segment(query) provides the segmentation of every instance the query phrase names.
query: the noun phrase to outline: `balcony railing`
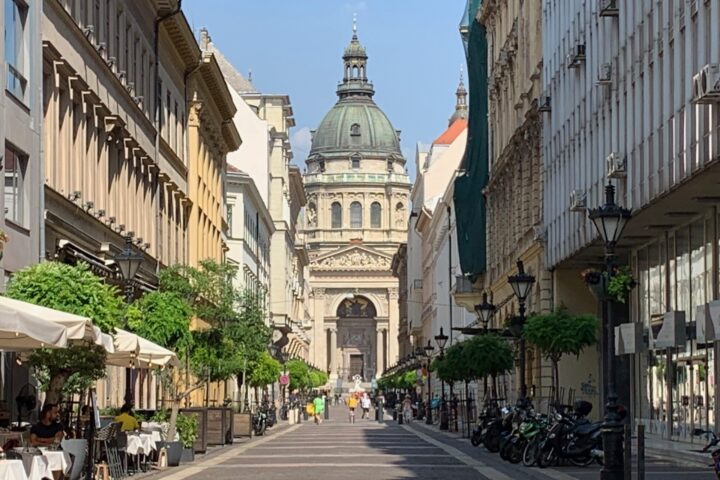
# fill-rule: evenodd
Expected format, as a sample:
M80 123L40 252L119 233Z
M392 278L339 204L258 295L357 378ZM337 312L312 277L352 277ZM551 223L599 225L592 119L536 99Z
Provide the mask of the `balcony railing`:
M393 173L319 173L317 174L309 174L305 176L305 184L330 183L410 183L408 175Z

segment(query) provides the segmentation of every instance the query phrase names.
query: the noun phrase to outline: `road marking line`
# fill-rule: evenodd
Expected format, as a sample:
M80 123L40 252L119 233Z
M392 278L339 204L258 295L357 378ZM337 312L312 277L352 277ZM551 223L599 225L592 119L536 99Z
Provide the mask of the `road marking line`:
M256 449L260 451L267 450L281 449L288 450L286 449L292 450L305 449L306 446L304 445L284 446L286 445L278 446L273 445L269 446L261 446ZM430 445L425 445L421 446L388 446L382 447L383 450L392 449L404 450L415 449L437 449L437 447ZM323 446L324 449L346 449L350 448L357 449L361 449L365 448L370 449L378 449L372 446L354 445L329 445L327 446Z
M236 456L250 449L268 442L287 434L299 428L299 425L295 425L286 429L236 448L231 448L228 452L220 454L204 460L196 465L188 467L178 472L166 476L160 477L164 480L182 480L202 472L214 464L220 463Z
M577 477L572 476L562 472L552 469L543 469L542 472L543 474L556 480L577 480Z
M301 454L283 454L283 458L304 458L308 459L317 458L328 458L339 457L343 458L366 457L402 458L422 457L423 458L431 457L446 458L454 458L450 455L446 454L404 454L400 455L396 454L378 453L356 454L320 454L314 453L310 454L305 453ZM273 458L272 454L266 455L244 454L236 459L239 460L250 458Z

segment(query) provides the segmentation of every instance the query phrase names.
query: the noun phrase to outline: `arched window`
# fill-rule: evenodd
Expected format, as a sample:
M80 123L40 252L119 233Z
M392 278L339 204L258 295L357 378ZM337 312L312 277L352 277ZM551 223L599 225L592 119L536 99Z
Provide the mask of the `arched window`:
M362 206L360 202L352 202L350 208L350 228L363 228L363 221Z
M374 201L371 205L371 228L381 228L382 210L380 203Z
M332 228L342 228L342 205L338 202L334 202L331 206L331 222Z
M351 136L360 136L360 125L356 123L351 125L350 132Z

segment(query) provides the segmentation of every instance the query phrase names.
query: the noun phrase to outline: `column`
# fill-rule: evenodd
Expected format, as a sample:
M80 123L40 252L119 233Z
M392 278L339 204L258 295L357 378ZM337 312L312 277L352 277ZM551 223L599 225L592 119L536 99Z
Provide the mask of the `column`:
M399 307L398 303L399 293L397 287L392 287L388 289L388 305L389 321L387 333L388 333L388 362L391 364L398 360L398 344L399 322Z
M337 372L337 328L330 328L330 364L329 369L331 374Z
M379 328L376 332L377 336L376 361L377 370L376 373L376 377L379 377L385 369L384 356L384 341L383 336L384 330Z

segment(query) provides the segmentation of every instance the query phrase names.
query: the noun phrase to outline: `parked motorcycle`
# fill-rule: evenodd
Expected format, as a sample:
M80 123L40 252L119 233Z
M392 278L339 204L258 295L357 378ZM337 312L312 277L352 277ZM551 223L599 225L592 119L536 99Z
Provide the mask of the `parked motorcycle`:
M491 422L500 418L501 414L496 400L489 400L484 407L478 418L478 423L473 430L470 440L472 445L476 447L483 443L484 439L484 435L483 434L485 430Z
M253 431L256 436L261 436L265 433L267 426L267 415L264 411L260 410L253 415Z
M713 431L696 428L692 432L692 436L708 436L709 442L701 451L703 454L711 451L712 463L709 465L714 467L716 478L720 480L720 449L711 450L720 443L720 440Z
M578 401L573 405L572 414L560 413L555 414L555 421L549 429L546 437L540 445L540 450L536 463L542 468L556 464L563 458L576 466L586 466L595 461L599 451L602 447L601 436L602 422L591 423L586 418L592 409L592 404L585 401Z

